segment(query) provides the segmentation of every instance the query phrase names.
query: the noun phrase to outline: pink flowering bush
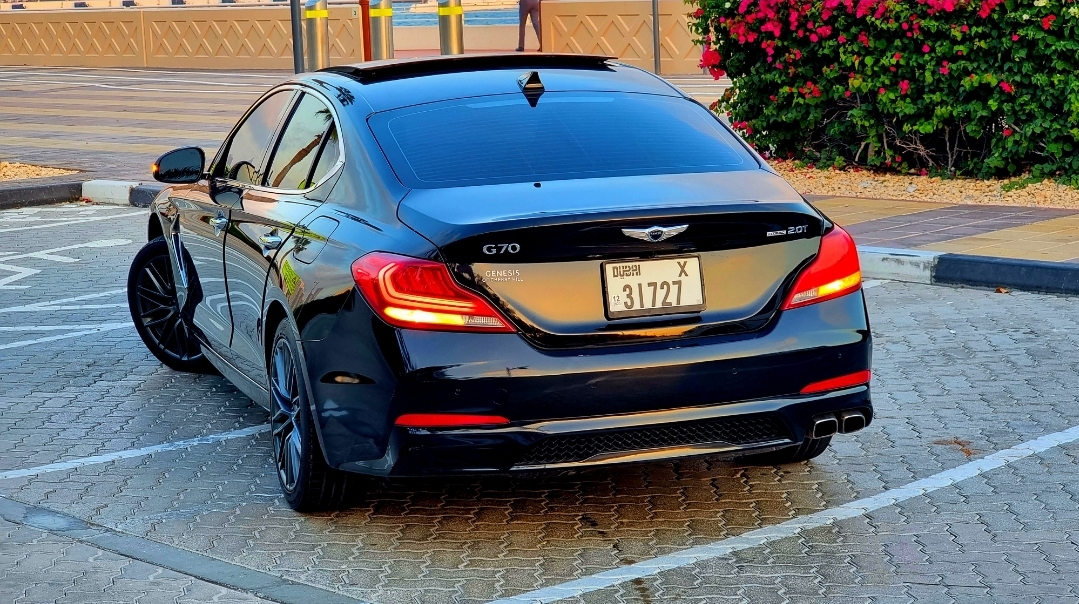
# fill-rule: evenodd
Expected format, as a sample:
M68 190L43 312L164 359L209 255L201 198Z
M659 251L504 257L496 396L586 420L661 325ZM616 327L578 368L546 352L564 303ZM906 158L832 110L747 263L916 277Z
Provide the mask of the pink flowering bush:
M1051 176L1079 184L1079 0L698 0L691 22L703 48L701 63L715 78L729 76L734 84L714 106L763 153L834 165L852 163L902 170L928 170L988 177L1031 171L1037 176Z

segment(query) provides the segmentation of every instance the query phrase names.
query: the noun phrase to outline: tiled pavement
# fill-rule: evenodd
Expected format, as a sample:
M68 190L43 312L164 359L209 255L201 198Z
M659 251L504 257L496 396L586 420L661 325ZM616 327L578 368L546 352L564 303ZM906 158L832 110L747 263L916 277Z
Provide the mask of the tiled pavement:
M178 573L108 552L41 530L0 520L0 601L33 604L51 602L90 603L191 604L209 602L228 604L256 603L265 601L248 594L228 589Z
M1079 210L985 205L955 205L924 202L814 196L808 196L814 204L853 235L858 245L891 248L914 249L1011 258L1074 263L1079 262Z
M132 180L149 180L149 166L160 153L182 145L202 145L210 156L246 108L270 86L292 75L287 72L259 71L233 72L204 72L139 69L95 69L18 67L0 67L0 159L84 170L83 179L96 178ZM672 81L706 104L715 100L730 82L716 82L706 76L677 76Z
M162 152L182 145L197 144L213 152L236 119L263 90L289 75L284 72L200 72L127 69L0 68L0 159L76 168L86 172L59 180L101 178L146 181L149 164ZM920 249L1026 259L1079 262L1079 211L850 198L812 197L819 207L852 232L860 245ZM708 76L672 76L670 81L706 104L717 98L728 81L715 82ZM14 183L0 183L0 188Z
M910 483L1048 433L1079 426L1079 332L1074 298L951 288L888 282L866 291L874 335L874 423L862 432L838 437L826 454L810 463L756 468L709 459L616 468L537 478L488 477L405 480L375 486L368 499L340 512L303 516L291 512L280 499L265 435L29 476L0 479L0 497L67 514L122 532L375 603L485 602L743 534ZM73 206L0 212L5 249L27 254L87 242L95 245L0 262L34 271L0 292L0 473L263 424L266 414L216 375L187 375L165 369L147 353L126 321L122 290L126 263L138 248L144 215L130 208ZM637 579L579 598L591 602L970 602L1079 601L1079 495L1075 471L1079 446L1073 442L897 505L730 555ZM138 601L178 597L180 601L243 600L249 596L53 536L49 530L0 523L0 596L4 602Z

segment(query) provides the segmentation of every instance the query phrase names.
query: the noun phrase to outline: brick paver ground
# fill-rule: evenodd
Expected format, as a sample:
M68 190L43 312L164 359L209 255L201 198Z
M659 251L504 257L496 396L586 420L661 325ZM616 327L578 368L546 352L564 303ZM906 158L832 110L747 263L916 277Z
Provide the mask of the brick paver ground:
M89 603L189 604L211 602L226 604L257 603L264 600L155 566L137 561L40 530L0 520L0 602L21 604L68 603L76 604Z
M290 511L280 497L265 434L31 476L0 479L0 497L75 517L128 534L371 602L486 602L727 538L900 486L1048 433L1079 425L1079 329L1074 298L887 282L866 291L875 339L874 392L877 417L865 431L840 437L816 461L777 468L746 468L735 463L697 459L529 478L485 477L406 480L375 484L369 496L346 511L304 516ZM72 206L0 211L0 233L5 239L0 276L25 275L0 289L0 473L265 424L267 414L218 376L182 374L163 368L142 346L126 318L123 289L127 264L141 243L144 213L130 208ZM865 602L1076 601L1079 597L1079 503L1075 467L1079 447L1058 447L923 497L731 556L627 582L580 599L591 601ZM134 590L167 593L208 589L197 578L148 568L48 537L49 530L0 524L0 542L43 544L0 547L0 577L23 572L16 584L58 598L56 567L86 574L83 601L136 601ZM3 601L16 601L11 581L0 584ZM34 550L40 572L18 560ZM133 577L123 590L105 576ZM247 597L225 589L221 597Z
M274 84L292 76L288 71L188 71L140 69L100 69L17 67L0 67L0 159L85 170L84 179L95 178L149 181L149 166L159 154L181 145L201 145L211 157L230 128L257 97ZM675 76L670 80L706 104L715 100L730 82L716 82L709 76Z
M4 99L0 118L0 159L80 169L84 173L36 182L98 179L149 180L148 166L162 152L182 145L200 145L212 154L237 119L259 94L291 74L284 72L250 71L178 71L143 69L90 69L23 67L0 67L0 95ZM1079 262L1079 211L975 205L956 205L859 198L815 197L811 199L838 222L849 227L860 245L927 250L1050 261ZM669 81L706 105L714 101L731 82L702 76L668 76ZM0 189L17 183L0 181Z

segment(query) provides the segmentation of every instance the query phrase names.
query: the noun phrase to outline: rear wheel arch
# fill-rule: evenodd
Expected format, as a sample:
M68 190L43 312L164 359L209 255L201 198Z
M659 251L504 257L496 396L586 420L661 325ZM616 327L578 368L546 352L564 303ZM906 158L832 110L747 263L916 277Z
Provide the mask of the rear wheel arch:
M273 341L278 325L283 321L288 318L288 314L283 305L278 300L272 300L268 305L264 314L263 328L262 330L263 336L264 354L267 370L269 368L273 347Z
M293 321L293 331L296 326L291 314L279 299L271 299L266 306L262 328L266 373L268 377L271 373L271 366L276 337L280 325L288 321ZM325 451L325 442L322 435L322 427L317 415L319 406L316 401L312 384L312 376L308 370L302 342L299 338L299 334L294 331L298 358L299 370L303 372L303 381L305 386L307 398L312 416L317 442L324 459L326 458Z
M147 230L147 241L153 241L159 237L163 237L165 231L160 219L156 213L152 213L148 221Z

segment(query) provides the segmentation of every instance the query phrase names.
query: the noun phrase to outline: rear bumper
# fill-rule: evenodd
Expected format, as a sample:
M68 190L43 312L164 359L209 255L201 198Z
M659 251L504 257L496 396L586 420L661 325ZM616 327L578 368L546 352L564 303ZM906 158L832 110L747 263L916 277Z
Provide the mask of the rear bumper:
M868 386L815 395L796 394L809 383L870 368L871 342L862 293L784 312L765 330L741 336L723 336L640 345L559 351L537 349L515 334L475 334L397 330L380 323L360 299L343 308L325 339L303 343L323 451L329 464L340 469L378 475L413 475L583 466L708 454L733 456L802 442L814 417L859 409L869 422L873 414ZM510 425L493 428L441 430L395 428L394 419L406 413L464 413L509 417ZM580 457L596 448L596 438L638 445L633 448ZM359 384L338 384L325 378L336 371L358 375ZM671 429L690 436L681 439L655 431ZM583 449L568 459L562 449ZM739 425L754 427L744 435Z
M873 418L868 385L817 396L743 402L710 407L689 408L637 414L542 422L505 428L440 430L395 428L385 456L378 460L342 464L341 469L368 474L407 476L454 473L497 472L581 468L618 463L635 463L698 456L728 458L785 447L802 442L813 420L852 411L860 412L868 422ZM671 433L666 443L648 434ZM727 437L726 441L701 436L709 433Z

